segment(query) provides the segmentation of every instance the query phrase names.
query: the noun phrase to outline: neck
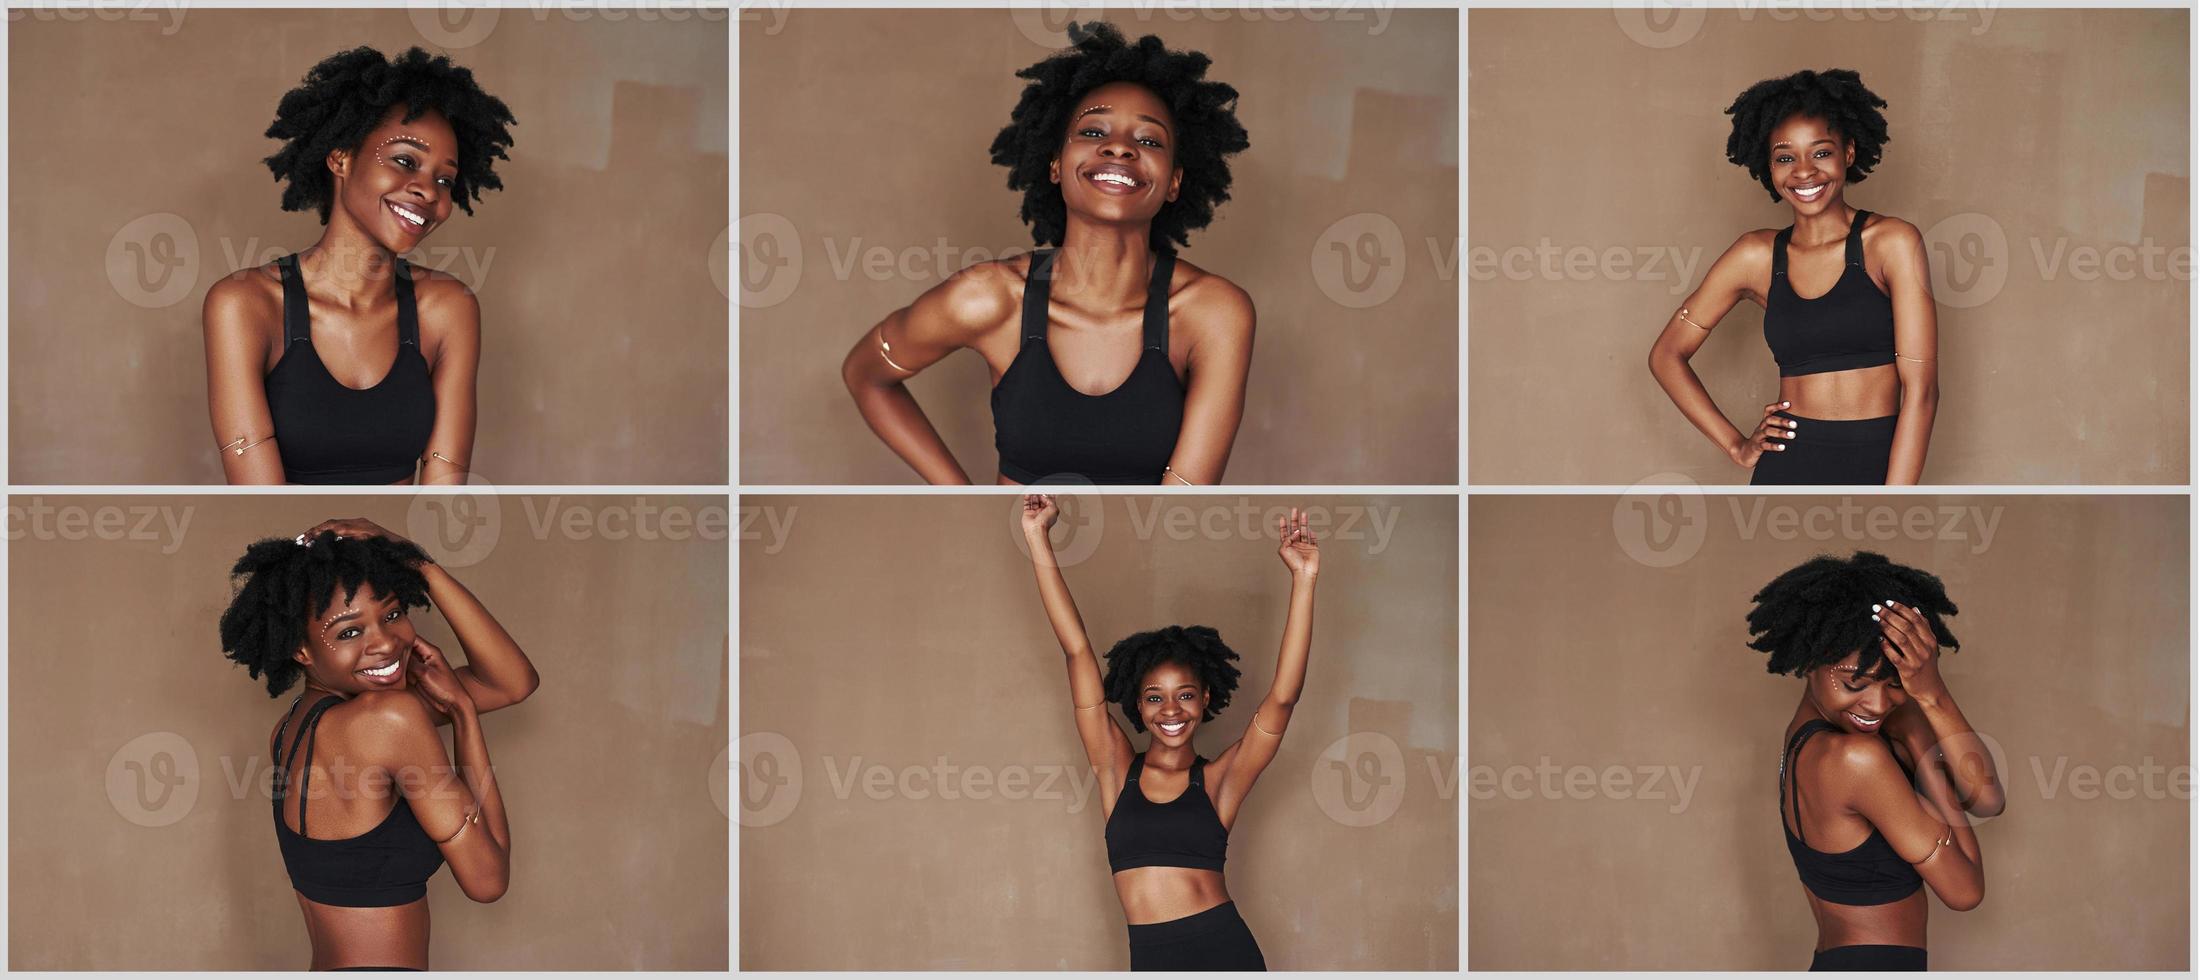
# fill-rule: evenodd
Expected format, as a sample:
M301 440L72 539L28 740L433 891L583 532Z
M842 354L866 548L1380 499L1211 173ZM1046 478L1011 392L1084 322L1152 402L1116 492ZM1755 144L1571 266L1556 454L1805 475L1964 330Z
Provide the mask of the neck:
M1196 753L1188 742L1184 746L1172 748L1165 745L1157 739L1150 743L1145 755L1145 763L1148 767L1172 770L1180 770L1190 768L1196 757Z
M1797 216L1792 240L1803 245L1816 245L1847 238L1857 210L1849 207L1844 200L1837 198L1823 212L1814 216Z
M333 210L330 224L316 243L300 253L299 263L302 273L310 278L325 301L347 310L370 306L395 298L394 263L396 256L354 225L342 210Z
M1072 214L1054 262L1053 293L1085 298L1097 305L1122 308L1144 304L1155 256L1149 245L1149 225L1126 226L1096 223Z

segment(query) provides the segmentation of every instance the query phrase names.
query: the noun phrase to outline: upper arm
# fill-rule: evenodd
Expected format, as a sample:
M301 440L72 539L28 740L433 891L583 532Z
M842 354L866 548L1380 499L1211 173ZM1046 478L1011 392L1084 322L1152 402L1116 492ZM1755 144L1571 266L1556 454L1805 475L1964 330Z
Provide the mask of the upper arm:
M1976 866L1956 848L1937 844L1948 827L1941 817L1927 810L1926 804L1898 765L1886 742L1877 736L1837 735L1831 761L1841 782L1852 789L1851 806L1880 832L1900 857L1918 867L1919 873L1947 905L1961 909L1973 907L1981 887ZM1921 765L1921 773L1931 767Z
M436 407L435 420L428 447L470 469L476 426L476 388L481 340L479 299L465 283L447 274L415 267L429 278L421 289L418 313L422 329L422 343L433 347L435 355L430 367ZM430 457L422 472L429 472L431 465L445 474L452 473L450 465Z
M910 304L887 315L859 340L844 359L843 378L849 387L885 387L901 382L960 348L970 345L1018 311L1009 283L1021 277L1004 260L980 262L959 271L920 295ZM882 338L890 345L893 364L888 364L879 347Z
M1215 760L1222 773L1216 798L1217 811L1226 829L1233 826L1237 811L1260 775L1277 755L1293 711L1293 705L1265 699L1255 710L1239 740L1220 753Z
M1067 657L1074 722L1083 748L1098 780L1104 816L1111 812L1134 750L1121 727L1113 718L1114 704L1106 699L1096 659L1088 648L1081 653L1073 652Z
M1742 300L1759 296L1757 284L1770 276L1772 231L1758 230L1744 234L1716 259L1697 288L1680 305L1688 311L1686 321L1676 312L1670 316L1652 350L1652 356L1667 355L1687 360L1706 342L1711 329Z
M490 902L502 896L509 881L508 857L484 825L476 825L459 835L469 812L479 813L479 803L448 753L436 728L436 714L420 695L408 688L360 695L362 714L357 723L370 756L388 770L397 791L401 792L423 831L436 842L462 891L474 901Z
M1894 315L1898 375L1905 391L1937 390L1937 312L1932 294L1927 249L1920 230L1908 222L1895 218L1884 218L1873 227L1881 229L1877 241Z
M1255 333L1256 313L1251 297L1241 288L1219 276L1209 274L1198 282L1199 294L1184 304L1194 341L1188 355L1188 383L1179 437L1170 461L1171 469L1196 485L1220 483L1241 421Z
M242 453L218 449L226 481L231 484L280 484L285 481L280 457L273 440L274 430L264 388L264 368L271 322L279 329L281 308L270 305L262 288L247 277L260 274L250 269L219 279L207 292L202 309L210 420L217 447L233 446L240 437L248 445L270 440Z

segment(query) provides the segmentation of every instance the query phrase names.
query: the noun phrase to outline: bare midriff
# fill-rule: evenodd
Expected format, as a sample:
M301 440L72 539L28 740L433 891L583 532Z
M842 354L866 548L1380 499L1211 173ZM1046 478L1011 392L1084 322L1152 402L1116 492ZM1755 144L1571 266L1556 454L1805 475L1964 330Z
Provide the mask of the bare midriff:
M1873 906L1853 906L1827 902L1805 890L1818 926L1818 950L1857 945L1890 945L1926 948L1928 905L1925 888L1920 889L1902 900Z
M1151 866L1126 869L1112 875L1128 924L1140 925L1171 921L1198 913L1230 901L1221 872L1194 868Z
M1830 420L1874 419L1898 414L1901 394L1899 376L1893 364L1839 371L1781 377L1780 400L1789 403L1786 412L1807 418Z
M311 970L361 966L404 967L425 970L429 967L430 914L426 897L398 906L364 908L324 905L298 894L312 948Z

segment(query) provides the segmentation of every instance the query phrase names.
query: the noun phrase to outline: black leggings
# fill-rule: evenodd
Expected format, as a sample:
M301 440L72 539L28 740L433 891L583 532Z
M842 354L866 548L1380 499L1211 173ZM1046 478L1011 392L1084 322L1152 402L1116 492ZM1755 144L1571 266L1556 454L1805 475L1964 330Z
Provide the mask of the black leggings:
M1266 971L1265 962L1255 939L1231 901L1188 916L1160 923L1128 925L1131 970L1236 971Z
M1787 448L1766 450L1759 456L1750 485L1884 485L1898 416L1853 420L1824 420L1805 417L1782 411L1773 414L1798 421L1794 440L1775 437L1774 442Z
M1927 970L1927 952L1924 948L1894 945L1850 945L1821 950L1814 953L1809 970L1816 971L1922 971Z

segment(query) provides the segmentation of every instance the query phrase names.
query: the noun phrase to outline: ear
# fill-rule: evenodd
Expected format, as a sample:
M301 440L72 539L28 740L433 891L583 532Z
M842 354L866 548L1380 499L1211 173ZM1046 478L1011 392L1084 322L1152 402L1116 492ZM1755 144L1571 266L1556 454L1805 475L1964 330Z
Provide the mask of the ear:
M1173 168L1169 188L1164 200L1172 202L1178 198L1183 172L1181 167Z
M326 159L326 164L331 173L340 178L347 178L352 158L350 151L340 148L331 150Z
M1853 140L1844 139L1844 146L1845 150L1844 161L1844 171L1853 168L1856 154L1856 147Z
M1059 155L1056 156L1050 160L1050 172L1049 176L1050 182L1057 184L1061 183L1060 172L1060 162Z

